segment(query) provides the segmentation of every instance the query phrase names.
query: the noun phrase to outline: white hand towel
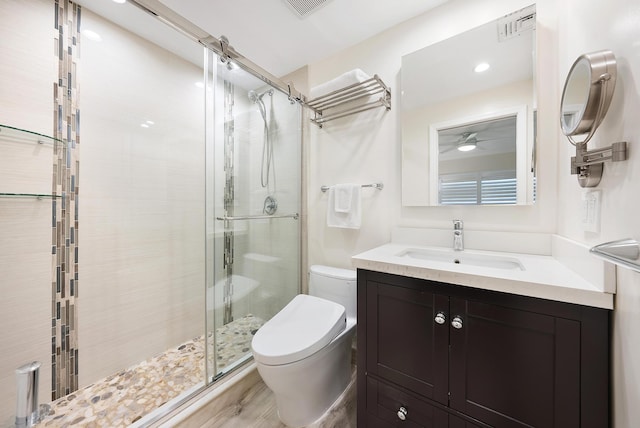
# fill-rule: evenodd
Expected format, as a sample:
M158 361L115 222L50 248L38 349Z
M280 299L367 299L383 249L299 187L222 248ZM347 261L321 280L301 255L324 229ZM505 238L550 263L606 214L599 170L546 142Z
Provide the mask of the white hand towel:
M338 184L334 186L335 207L334 208L336 212L343 213L347 213L351 210L352 200L356 189L360 189L358 184Z
M346 186L350 186L351 190L350 206L348 210L344 212L336 210L336 190L337 186L330 187L329 191L327 209L327 223L328 227L359 229L361 225L361 187L358 185L343 185Z

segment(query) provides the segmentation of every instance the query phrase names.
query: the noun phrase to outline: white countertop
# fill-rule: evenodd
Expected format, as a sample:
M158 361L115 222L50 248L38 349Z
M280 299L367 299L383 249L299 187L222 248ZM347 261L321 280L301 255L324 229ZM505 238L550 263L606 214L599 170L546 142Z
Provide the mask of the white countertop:
M434 249L448 251L449 249L438 247L424 247L407 244L389 243L362 253L352 257L352 265L357 268L478 288L483 289L608 309L613 309L614 295L599 288L571 270L551 256L476 250L465 250L464 253L495 256L518 259L525 270L512 270L473 266L398 256L407 249Z

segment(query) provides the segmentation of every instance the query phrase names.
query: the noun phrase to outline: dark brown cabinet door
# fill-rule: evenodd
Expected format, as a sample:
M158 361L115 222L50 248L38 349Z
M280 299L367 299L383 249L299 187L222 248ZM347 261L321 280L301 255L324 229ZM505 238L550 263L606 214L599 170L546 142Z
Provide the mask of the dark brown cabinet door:
M434 293L432 288L423 286L418 288L368 281L366 285L366 368L368 373L390 381L426 397L448 405L448 350L449 330L447 321L440 324L434 320L440 312L442 318L448 317L448 297Z
M450 391L450 407L496 427L580 427L580 322L473 301L451 298L451 317L458 317L460 322L451 328Z

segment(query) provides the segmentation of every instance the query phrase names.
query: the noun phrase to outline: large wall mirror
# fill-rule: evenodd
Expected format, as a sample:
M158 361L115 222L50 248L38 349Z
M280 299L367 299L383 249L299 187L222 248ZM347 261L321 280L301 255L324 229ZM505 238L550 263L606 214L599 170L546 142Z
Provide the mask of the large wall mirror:
M431 45L402 57L401 83L402 87L402 204L407 206L476 205L526 205L535 202L535 150L536 128L535 65L535 4L441 42Z

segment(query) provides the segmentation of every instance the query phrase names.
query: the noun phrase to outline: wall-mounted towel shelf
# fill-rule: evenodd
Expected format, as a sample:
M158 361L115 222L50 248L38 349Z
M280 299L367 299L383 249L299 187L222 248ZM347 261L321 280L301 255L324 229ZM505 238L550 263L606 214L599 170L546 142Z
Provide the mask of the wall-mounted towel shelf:
M640 243L633 239L625 239L604 243L593 247L589 250L592 254L621 266L640 272Z
M306 105L314 111L314 117L310 120L320 127L326 122L379 107L385 107L387 111L391 109L391 91L376 74L374 77L358 83L353 84L307 101ZM371 102L371 97L377 95L380 94L380 98ZM355 101L361 101L359 104Z
M384 188L384 184L382 183L372 183L370 184L364 184L360 186L363 187L370 187L374 188L378 190L382 190ZM323 185L322 187L321 185L321 191L324 192L328 191L330 188L330 186Z

